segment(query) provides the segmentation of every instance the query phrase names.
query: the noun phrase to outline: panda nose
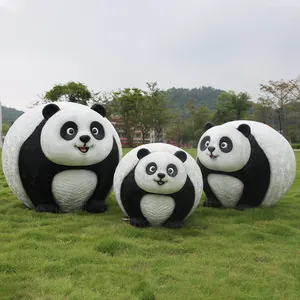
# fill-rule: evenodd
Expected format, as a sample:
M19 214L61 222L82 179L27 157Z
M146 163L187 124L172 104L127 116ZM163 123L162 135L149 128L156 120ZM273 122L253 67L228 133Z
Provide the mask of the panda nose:
M88 141L91 139L89 135L82 135L81 137L80 135L80 140L84 143L90 142Z
M211 153L215 150L215 147L211 146L209 146L208 149Z
M165 177L166 175L163 173L158 173L157 176L161 179Z

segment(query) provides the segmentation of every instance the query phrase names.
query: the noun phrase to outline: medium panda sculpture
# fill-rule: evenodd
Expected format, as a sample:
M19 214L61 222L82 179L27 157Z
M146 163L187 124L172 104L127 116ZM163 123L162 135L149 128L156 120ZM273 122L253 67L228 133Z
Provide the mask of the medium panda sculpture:
M112 188L114 172L122 156L122 150L120 140L112 124L105 118L106 110L102 105L96 104L91 107L69 102L58 102L45 104L27 111L16 120L9 130L5 138L2 153L3 170L8 184L16 196L29 208L34 209L38 212L68 212L82 208L91 213L100 213L107 210L106 198Z
M114 177L114 189L116 198L122 210L130 219L130 224L137 227L146 227L152 225L156 226L160 225L171 228L179 228L183 226L184 220L188 218L193 212L197 206L200 200L203 188L201 172L195 160L187 153L179 148L169 144L161 143L152 143L136 147L124 156L117 167Z
M280 200L289 190L295 178L296 172L296 162L294 152L287 140L280 134L266 124L254 121L239 120L228 122L222 125L216 126L212 123L205 124L205 131L198 143L197 156L197 161L203 175L204 189L207 198L202 205L208 207L228 207L242 210L254 207L268 207L272 206Z

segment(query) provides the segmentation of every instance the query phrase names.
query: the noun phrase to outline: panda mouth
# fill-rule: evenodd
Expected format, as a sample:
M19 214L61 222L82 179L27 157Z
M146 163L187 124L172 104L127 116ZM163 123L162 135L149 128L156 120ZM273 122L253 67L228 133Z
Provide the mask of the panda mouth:
M77 147L80 152L83 153L87 153L89 151L89 147Z
M155 180L156 183L161 186L165 184L167 182L165 181L159 180Z
M211 159L215 159L219 156L217 155L209 154L209 156Z

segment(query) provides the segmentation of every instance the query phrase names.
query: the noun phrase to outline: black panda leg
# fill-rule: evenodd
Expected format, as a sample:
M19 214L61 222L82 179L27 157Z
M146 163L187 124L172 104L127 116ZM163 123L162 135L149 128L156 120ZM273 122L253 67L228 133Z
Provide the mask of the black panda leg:
M221 203L217 198L211 189L207 181L208 180L204 180L204 191L206 195L207 199L203 202L203 206L205 207L222 208L223 208L222 204Z
M145 228L150 226L150 224L146 219L145 217L141 216L137 217L131 217L129 222L130 224L130 225L140 228Z
M181 228L184 224L184 220L191 210L194 204L195 194L194 186L189 178L188 176L187 180L183 188L178 192L170 196L174 199L175 203L175 207L174 210L172 214L169 218L163 225L163 226L168 228L177 229Z
M98 179L98 184L92 196L87 202L85 206L85 210L90 213L103 213L107 211L108 207L108 206L105 200L111 188L112 184L113 183L101 183L99 176Z

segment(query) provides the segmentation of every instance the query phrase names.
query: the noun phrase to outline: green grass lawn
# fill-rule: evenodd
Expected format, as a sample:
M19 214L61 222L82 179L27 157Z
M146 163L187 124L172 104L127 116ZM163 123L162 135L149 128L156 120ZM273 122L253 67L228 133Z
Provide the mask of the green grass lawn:
M153 228L141 229L133 227L120 219L124 216L113 195L108 199L109 209L107 213L99 215L90 215L86 213L54 214L42 214L23 208L19 200L14 197L6 184L2 171L0 173L0 229L1 233L0 254L0 299L46 299L110 300L159 299L184 300L214 299L227 300L257 299L267 300L272 299L295 300L300 298L300 152L297 152L297 177L291 191L275 207L266 209L255 209L243 212L231 209L223 210L204 208L201 204L180 231L163 228ZM188 150L195 158L195 150Z

